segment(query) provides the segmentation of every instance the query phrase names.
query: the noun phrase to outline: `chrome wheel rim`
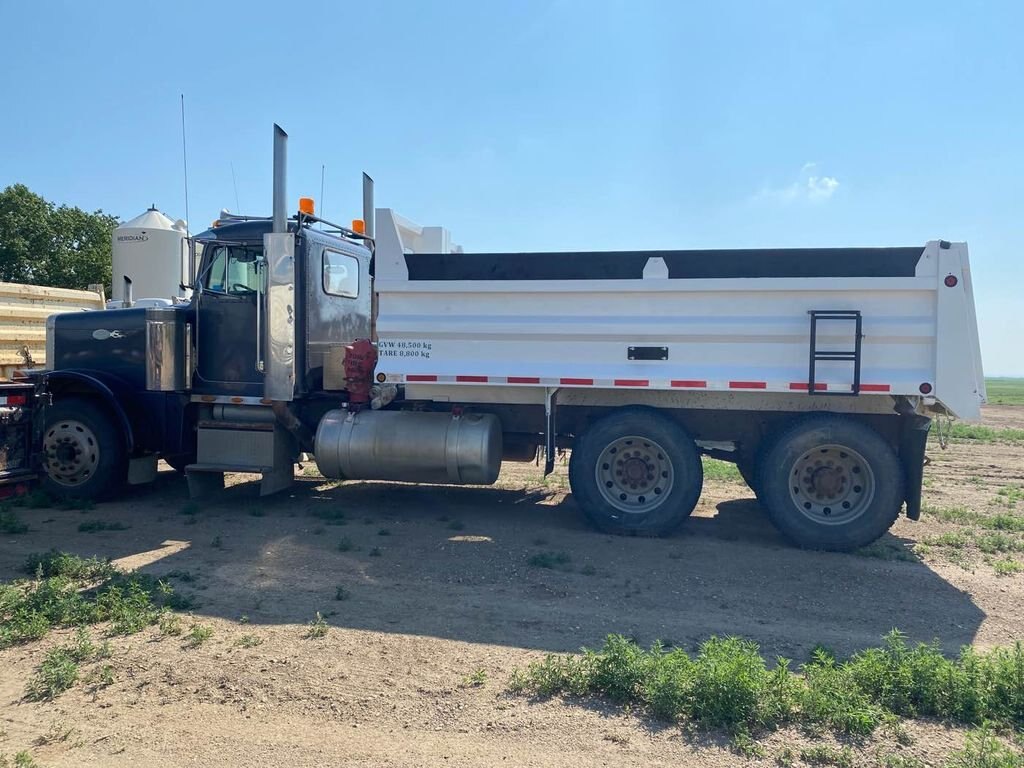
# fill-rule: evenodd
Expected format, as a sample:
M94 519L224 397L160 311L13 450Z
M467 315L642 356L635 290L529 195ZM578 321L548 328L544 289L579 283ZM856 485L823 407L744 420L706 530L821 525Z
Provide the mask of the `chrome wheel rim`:
M819 446L803 454L793 465L789 475L789 492L795 507L807 518L818 524L829 525L844 525L860 517L870 506L874 498L876 485L870 466L858 452L844 446L830 444Z
M674 481L674 470L666 452L657 442L645 437L627 436L618 439L607 445L598 458L595 473L598 488L604 500L619 511L631 514L644 514L660 506L671 492Z
M91 429L80 421L72 420L62 420L51 425L45 433L43 441L43 449L47 464L47 472L51 479L63 486L70 487L80 486L94 475L99 463L100 451L97 439Z

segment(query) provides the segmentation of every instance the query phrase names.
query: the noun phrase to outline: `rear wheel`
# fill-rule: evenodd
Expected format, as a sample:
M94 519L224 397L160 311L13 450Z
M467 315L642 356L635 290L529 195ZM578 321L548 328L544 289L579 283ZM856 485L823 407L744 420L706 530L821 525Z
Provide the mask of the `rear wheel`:
M869 544L888 530L898 516L904 497L903 475L898 457L886 441L870 427L844 417L817 416L799 421L778 435L771 443L760 463L757 481L759 499L776 527L793 542L803 547L834 550L852 550Z
M658 536L669 534L691 514L700 495L703 479L702 465L695 443L678 424L649 409L630 408L620 410L594 423L578 439L570 457L569 477L573 495L588 520L601 530L612 533Z
M58 400L47 409L43 431L42 446L45 475L42 480L43 488L53 496L68 499L94 499L114 493L125 483L127 472L127 459L123 438L105 411L88 398L70 397Z

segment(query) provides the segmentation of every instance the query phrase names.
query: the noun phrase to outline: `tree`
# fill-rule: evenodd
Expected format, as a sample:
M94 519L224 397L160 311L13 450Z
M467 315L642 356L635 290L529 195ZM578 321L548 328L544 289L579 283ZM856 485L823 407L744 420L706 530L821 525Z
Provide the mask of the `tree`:
M117 218L98 210L93 213L65 205L59 206L30 191L24 184L13 184L0 192L0 280L65 288L86 289L91 284L102 284L109 290L111 282L111 236L118 223Z

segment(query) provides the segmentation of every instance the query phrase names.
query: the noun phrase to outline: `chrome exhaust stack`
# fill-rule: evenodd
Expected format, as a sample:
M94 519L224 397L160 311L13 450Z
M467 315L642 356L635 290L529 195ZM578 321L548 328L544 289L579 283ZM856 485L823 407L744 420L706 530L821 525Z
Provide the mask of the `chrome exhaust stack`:
M272 231L279 234L287 232L287 191L286 187L287 161L287 144L288 134L275 122L274 127L273 162L273 186Z
M372 178L368 174L364 172L362 176L363 208L363 219L365 227L365 235L372 240L375 232L374 223L375 212L374 205L374 183Z

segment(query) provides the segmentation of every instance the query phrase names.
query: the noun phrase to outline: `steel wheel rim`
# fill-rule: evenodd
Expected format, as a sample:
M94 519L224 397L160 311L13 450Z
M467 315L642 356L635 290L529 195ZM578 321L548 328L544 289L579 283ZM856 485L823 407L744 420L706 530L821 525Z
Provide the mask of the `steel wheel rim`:
M645 514L660 506L671 492L674 482L674 471L666 450L655 441L642 436L624 436L608 444L600 454L595 469L595 477L599 491L606 502L619 511L630 514Z
M830 444L816 447L806 452L795 461L789 473L789 493L795 507L808 519L818 524L835 526L846 524L860 517L871 506L876 492L876 483L871 467L861 454L845 446Z
M99 463L100 451L96 436L88 426L78 420L63 420L52 425L44 435L43 449L47 464L47 472L51 479L63 486L70 487L80 486L94 475Z

